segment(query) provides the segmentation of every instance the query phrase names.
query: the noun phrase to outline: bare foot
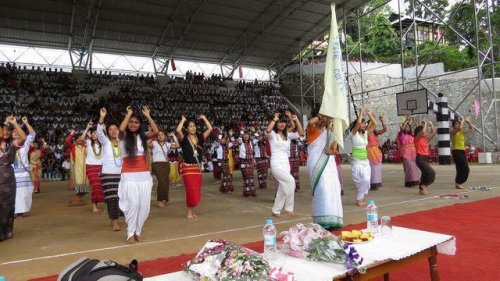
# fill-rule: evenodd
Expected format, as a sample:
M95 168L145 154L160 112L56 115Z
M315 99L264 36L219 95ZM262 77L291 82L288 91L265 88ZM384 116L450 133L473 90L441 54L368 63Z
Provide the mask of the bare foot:
M187 219L191 219L196 218L191 214L187 214L186 217Z
M116 220L112 220L111 222L112 230L115 231L120 231L121 229L121 228Z
M357 206L365 206L368 204L362 200L357 200L356 203Z
M274 213L274 212L271 214L275 217L280 217L282 216L278 213Z
M296 213L292 211L288 211L287 213L288 215L294 217L298 215Z
M419 194L422 195L427 195L428 193L428 187L424 185L423 185L421 186L420 186L419 190Z
M166 206L162 201L158 201L156 205L157 205L157 207L161 208L165 208Z
M98 214L98 213L102 212L102 210L98 208L93 208L92 211L94 214Z
M127 239L127 244L135 244L136 242L135 237L133 236Z
M461 186L463 185L457 184L455 185L455 189L462 189L465 187Z
M136 242L143 242L143 237L140 235L138 235L134 234L134 238Z

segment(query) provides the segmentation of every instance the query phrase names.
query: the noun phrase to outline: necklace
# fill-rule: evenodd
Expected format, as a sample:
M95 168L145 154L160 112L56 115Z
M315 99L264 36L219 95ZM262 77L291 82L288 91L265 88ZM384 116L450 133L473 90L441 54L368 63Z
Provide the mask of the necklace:
M97 159L101 159L102 157L102 147L99 143L98 147L99 145L99 152L96 152L95 149L95 145L92 145L92 148L93 152Z
M116 144L111 143L112 150L114 163L116 167L121 167L122 165L121 157L122 153L121 147L119 144L115 145ZM118 159L120 160L118 164L117 162L117 158Z

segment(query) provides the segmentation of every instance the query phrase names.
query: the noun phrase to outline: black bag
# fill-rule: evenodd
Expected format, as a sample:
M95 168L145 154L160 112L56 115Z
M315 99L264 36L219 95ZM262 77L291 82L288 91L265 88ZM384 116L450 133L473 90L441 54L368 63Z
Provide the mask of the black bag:
M84 258L80 258L79 260L69 266L59 274L58 281L142 281L143 277L141 273L138 272L138 264L136 260L133 260L128 267L118 264L110 260L104 260L102 261L94 259Z

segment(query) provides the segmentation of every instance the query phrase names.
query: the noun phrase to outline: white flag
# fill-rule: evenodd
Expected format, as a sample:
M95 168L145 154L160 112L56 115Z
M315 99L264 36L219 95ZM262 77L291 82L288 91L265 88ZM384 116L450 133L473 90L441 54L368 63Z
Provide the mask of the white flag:
M340 43L335 10L335 4L331 3L331 7L332 13L330 33L327 54L324 78L324 92L321 107L319 113L325 116L332 117L333 119L335 140L339 146L343 148L343 133L348 127L348 113L347 94L348 92L347 85L341 63L342 63L342 52Z

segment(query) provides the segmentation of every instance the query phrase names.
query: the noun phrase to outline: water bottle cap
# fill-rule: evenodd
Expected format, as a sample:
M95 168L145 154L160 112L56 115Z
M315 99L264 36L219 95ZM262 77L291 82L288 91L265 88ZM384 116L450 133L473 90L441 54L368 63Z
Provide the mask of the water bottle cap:
M375 200L369 200L368 203L370 205L375 205Z
M5 277L4 276L0 276L0 281L5 281Z
M267 219L266 222L266 224L273 224L273 223L272 219ZM1 279L0 281L2 281Z

